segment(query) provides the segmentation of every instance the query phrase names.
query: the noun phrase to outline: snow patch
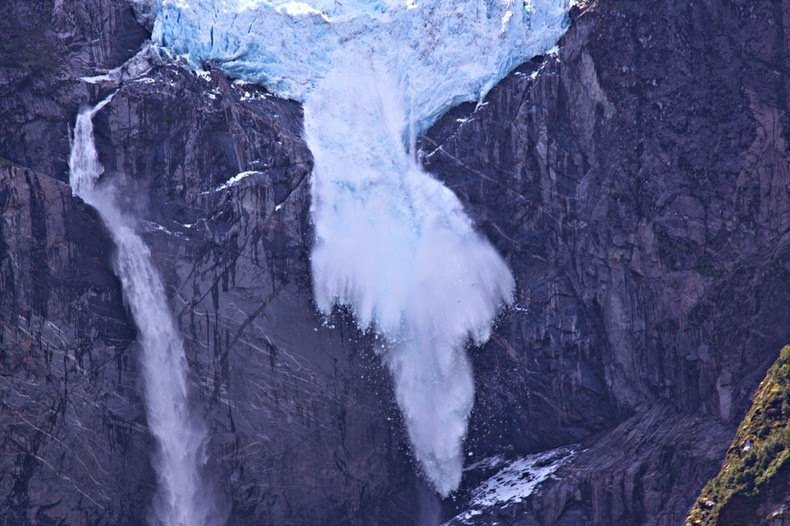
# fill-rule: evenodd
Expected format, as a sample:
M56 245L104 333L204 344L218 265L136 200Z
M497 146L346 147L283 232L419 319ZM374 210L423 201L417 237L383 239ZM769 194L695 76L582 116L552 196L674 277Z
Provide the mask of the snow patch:
M211 73L208 71L200 69L197 69L193 70L195 75L202 80L206 82L211 82L212 80Z
M500 456L490 458L473 465L468 469L486 469L495 468L505 464L499 471L472 490L468 509L454 518L452 522L464 524L475 517L497 509L502 509L514 504L521 502L535 492L539 485L551 477L560 467L571 460L576 454L576 450L571 447L564 447L523 457L507 462Z
M81 77L80 80L90 84L97 84L108 83L117 85L126 80L132 80L139 79L148 73L155 62L161 60L158 55L157 50L147 42L137 53L121 65L115 68L111 69L106 73L92 76Z
M221 191L237 185L243 180L248 177L254 175L264 173L260 171L253 170L249 171L244 171L237 174L229 179L224 183L213 190L215 191Z

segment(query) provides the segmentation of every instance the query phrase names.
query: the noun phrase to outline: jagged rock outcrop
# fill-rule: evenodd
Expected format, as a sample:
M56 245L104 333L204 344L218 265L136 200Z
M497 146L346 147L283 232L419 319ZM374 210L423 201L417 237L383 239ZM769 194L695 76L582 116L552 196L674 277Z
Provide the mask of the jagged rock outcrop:
M78 2L59 0L32 1L28 0L5 0L0 7L0 30L4 36L0 45L0 119L4 124L0 140L0 154L41 174L67 180L68 131L80 106L91 102L94 90L79 78L117 66L135 54L149 33L136 21L132 8L125 1L109 0L82 0Z
M148 458L152 445L145 421L138 380L134 327L125 311L119 285L111 269L111 244L94 212L72 197L66 179L70 128L79 107L89 102L93 90L78 77L127 60L147 36L126 4L107 0L36 2L10 0L0 5L0 29L5 36L0 46L0 118L4 122L0 136L0 339L0 425L2 429L0 481L0 522L6 524L131 524L144 519L153 491L154 477Z
M129 524L144 520L155 480L148 461L150 446L139 394L134 333L111 268L111 244L95 216L67 188L68 131L80 106L120 89L94 120L100 157L149 245L168 289L193 373L197 405L209 421L211 469L226 492L234 524L415 524L420 513L417 485L391 388L367 341L341 313L327 325L315 314L310 294L309 152L301 139L301 108L211 70L197 74L182 65L151 58L151 71L117 85L78 80L119 65L137 52L147 35L124 2L106 0L75 3L13 0L0 8L1 22L21 29L0 50L0 155L16 163L0 169L2 316L0 426L3 430L0 522ZM478 393L467 447L474 460L506 449L524 453L580 442L582 450L529 500L477 520L516 524L680 524L703 483L713 475L754 389L788 335L790 271L786 80L782 64L787 13L781 2L656 2L649 9L627 0L600 0L575 9L574 22L556 54L523 66L494 89L481 107L463 106L446 115L421 141L424 165L453 188L513 269L519 286L516 306L504 314L490 343L473 352ZM444 507L448 516L465 504L464 493Z

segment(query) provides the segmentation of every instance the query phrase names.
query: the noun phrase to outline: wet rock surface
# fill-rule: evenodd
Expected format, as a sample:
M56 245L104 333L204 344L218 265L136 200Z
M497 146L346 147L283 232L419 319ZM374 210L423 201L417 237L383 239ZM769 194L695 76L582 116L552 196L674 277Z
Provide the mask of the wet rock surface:
M119 65L137 52L148 35L123 1L35 2L14 0L0 7L1 20L20 35L0 49L0 156L9 160L0 167L0 363L2 450L0 523L130 524L144 522L154 483L137 367L135 332L112 271L111 244L96 215L71 194L67 184L68 131L80 106L119 90L95 119L99 155L128 212L136 218L168 289L192 370L196 406L210 426L209 467L235 524L413 524L427 513L390 386L369 341L343 313L324 323L311 304L309 194L310 154L301 138L301 108L250 85L234 83L212 69L199 73L153 56L147 73L115 83L88 84L80 79ZM485 348L472 350L478 392L466 447L473 461L504 451L524 454L579 443L578 454L523 503L474 519L485 524L680 524L704 482L715 472L759 380L788 336L790 272L786 78L782 64L788 15L781 2L657 2L649 9L627 0L600 0L579 8L557 54L524 65L493 89L482 106L465 105L450 112L420 140L423 163L455 191L512 268L518 284L517 300ZM447 519L464 508L464 490L441 511Z

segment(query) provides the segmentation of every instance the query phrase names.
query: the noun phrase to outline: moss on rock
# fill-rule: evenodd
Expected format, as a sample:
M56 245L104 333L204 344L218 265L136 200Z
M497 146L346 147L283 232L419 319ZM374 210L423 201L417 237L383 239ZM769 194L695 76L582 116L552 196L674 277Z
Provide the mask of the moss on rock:
M768 484L781 472L788 472L784 467L790 457L790 344L780 350L780 356L768 371L754 396L752 406L740 426L728 450L719 474L706 484L693 506L686 520L686 524L692 526L704 526L720 524L721 515L727 506L737 502L739 506L747 505L749 501L756 501Z

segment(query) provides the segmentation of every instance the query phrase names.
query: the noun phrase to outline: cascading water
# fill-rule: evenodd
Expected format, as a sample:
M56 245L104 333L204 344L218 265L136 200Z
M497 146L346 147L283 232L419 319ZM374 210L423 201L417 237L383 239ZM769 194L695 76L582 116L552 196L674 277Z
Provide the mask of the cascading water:
M214 519L214 510L201 477L200 468L205 462L204 446L206 435L204 425L190 414L188 399L187 364L182 341L168 307L166 295L160 278L152 263L148 247L135 232L131 222L119 209L111 185L96 185L103 170L98 158L94 140L92 117L111 99L107 98L93 108L82 111L77 117L69 163L71 192L97 211L116 245L115 270L122 283L124 297L138 328L148 424L157 442L158 449L155 464L158 480L158 490L153 509L152 522L169 526L196 526L210 524Z
M336 303L350 306L361 328L373 328L384 337L383 358L395 381L396 395L417 459L442 496L455 489L460 482L463 463L462 444L474 397L472 371L464 349L468 336L479 344L487 340L498 305L510 301L514 283L508 268L488 242L476 233L455 194L422 170L404 146L403 133L407 128L400 90L388 71L364 57L337 58L333 69L318 84L305 103L305 134L316 162L312 182L312 214L317 237L311 258L316 305L328 316Z
M349 306L362 329L373 329L383 338L382 357L394 379L396 395L417 460L439 493L446 496L459 486L463 465L462 447L474 398L474 380L465 350L468 340L480 345L488 339L498 306L511 302L514 282L508 267L488 242L476 232L455 195L418 166L413 153L413 136L425 130L447 108L467 100L481 99L488 89L516 66L552 47L566 27L569 0L437 0L423 3L418 0L306 0L165 0L158 11L153 39L198 64L209 59L236 77L263 84L279 95L304 102L306 139L316 161L312 181L312 216L317 237L311 257L315 301L327 316L336 304Z

